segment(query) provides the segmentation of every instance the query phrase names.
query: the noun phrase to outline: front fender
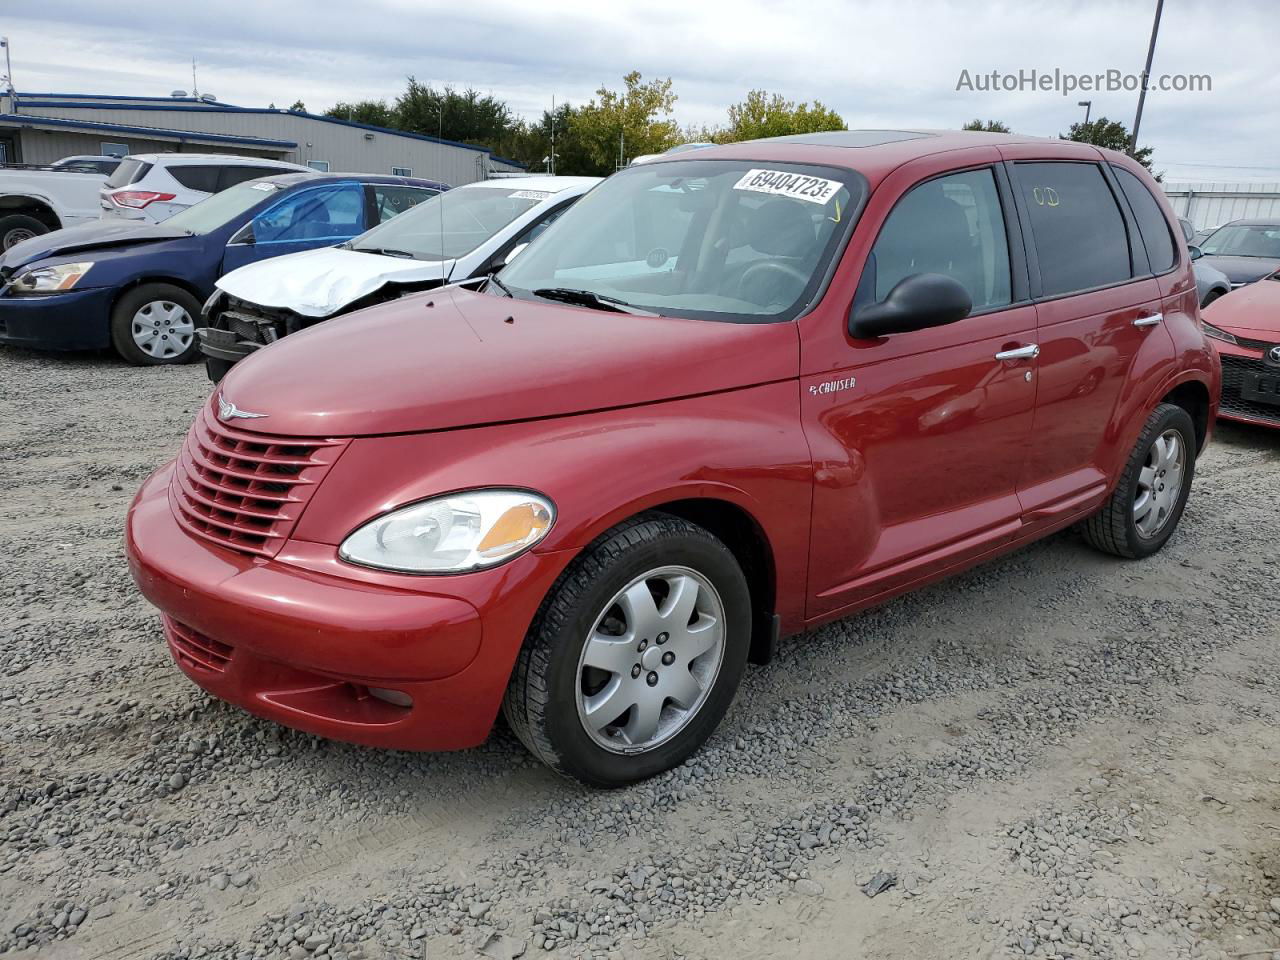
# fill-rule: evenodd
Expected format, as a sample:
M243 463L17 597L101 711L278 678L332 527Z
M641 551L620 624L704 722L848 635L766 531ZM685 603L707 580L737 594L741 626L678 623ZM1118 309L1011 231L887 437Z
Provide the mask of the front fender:
M799 397L795 380L729 392L631 408L535 421L438 432L354 440L315 493L294 533L295 539L337 545L356 527L389 510L439 494L480 487L520 487L539 491L555 502L558 519L538 551L577 551L621 521L647 509L677 500L710 499L733 503L751 516L766 538L774 557L780 616L803 609L812 493L812 463L799 423Z

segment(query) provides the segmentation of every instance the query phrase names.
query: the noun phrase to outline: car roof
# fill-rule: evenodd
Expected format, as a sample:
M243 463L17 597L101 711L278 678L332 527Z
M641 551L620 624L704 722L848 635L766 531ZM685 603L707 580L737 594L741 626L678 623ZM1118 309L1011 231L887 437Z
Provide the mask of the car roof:
M531 176L525 177L498 178L466 184L456 189L487 189L532 190L555 193L575 188L588 188L600 182L602 178L583 176Z
M378 183L421 187L435 189L446 185L441 182L421 178L403 177L388 175L353 173L328 173L310 170L297 170L256 178L247 182L269 182L285 188L304 183L323 183L356 182L373 185Z
M1064 159L1102 156L1119 161L1124 159L1122 154L1074 141L999 133L967 131L912 129L865 129L810 133L738 142L656 157L646 165L670 163L696 163L719 159L748 160L755 162L811 163L855 170L874 182L904 163L926 156L984 146L1031 144L1040 148L1045 159Z
M283 169L297 168L301 165L286 161L263 157L261 158L227 154L209 154L160 152L156 153L132 154L122 159L135 159L154 164L158 163L176 165L216 163L226 165L264 165L279 166Z

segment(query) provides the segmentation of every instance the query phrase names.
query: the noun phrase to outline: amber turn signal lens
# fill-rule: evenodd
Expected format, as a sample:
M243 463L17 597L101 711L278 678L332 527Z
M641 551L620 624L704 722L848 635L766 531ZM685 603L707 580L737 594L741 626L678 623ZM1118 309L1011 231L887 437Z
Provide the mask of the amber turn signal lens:
M535 503L522 503L506 510L494 523L476 547L476 554L486 559L503 556L521 549L526 545L540 539L551 523L551 517L548 511Z

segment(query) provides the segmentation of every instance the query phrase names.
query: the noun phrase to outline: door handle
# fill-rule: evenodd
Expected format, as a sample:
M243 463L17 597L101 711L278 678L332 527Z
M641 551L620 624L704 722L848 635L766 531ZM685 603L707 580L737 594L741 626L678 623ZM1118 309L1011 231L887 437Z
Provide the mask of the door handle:
M1032 359L1037 358L1040 352L1040 347L1035 344L1009 350L1002 351L995 354L995 359L1001 361L1025 359Z
M1137 318L1132 321L1132 326L1140 328L1154 326L1159 324L1164 320L1162 312L1156 314L1144 317Z

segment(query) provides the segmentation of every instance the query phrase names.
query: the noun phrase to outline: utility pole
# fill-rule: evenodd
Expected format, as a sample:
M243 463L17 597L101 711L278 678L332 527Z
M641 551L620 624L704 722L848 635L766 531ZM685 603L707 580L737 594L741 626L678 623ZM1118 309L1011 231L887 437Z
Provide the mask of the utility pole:
M551 141L550 164L550 175L555 176L556 157L555 144L556 121L555 98L553 93L551 104Z
M1087 127L1089 123L1092 100L1086 100L1084 101L1079 101L1077 105L1085 107L1085 111L1084 126Z
M192 74L193 78L192 91L192 95L194 99L199 99L198 86L196 72L196 60L193 56L192 61Z
M1140 124L1144 108L1146 92L1152 65L1155 47L1162 14L1164 0L1157 0L1155 13L1144 70L1141 77L1142 81L1130 144L1130 155L1136 154Z
M16 93L16 89L12 80L12 75L10 53L10 44L8 36L0 38L0 46L3 47L5 55L5 74L4 79L6 87L6 92L10 100L10 110L15 113L18 112L18 101Z

